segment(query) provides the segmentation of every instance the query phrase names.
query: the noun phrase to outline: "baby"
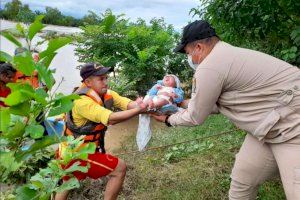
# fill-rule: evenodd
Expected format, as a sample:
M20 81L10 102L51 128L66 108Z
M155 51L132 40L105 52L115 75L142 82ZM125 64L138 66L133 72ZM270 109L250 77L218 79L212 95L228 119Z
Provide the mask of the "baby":
M148 92L144 99L144 103L149 106L149 109L161 109L169 107L169 108L176 106L183 101L184 92L183 91L180 87L180 82L177 76L176 76L172 74L167 74L169 75L164 76L163 80L158 81Z
M180 108L176 105L182 102L184 97L184 93L180 86L180 82L177 76L170 74L165 76L164 76L163 80L158 81L147 93L143 101L148 107L148 111L153 112L151 111L161 114L171 114L177 112ZM148 114L141 114L139 117L139 122L137 134L136 136L138 149L141 151L144 150L151 138L150 117Z

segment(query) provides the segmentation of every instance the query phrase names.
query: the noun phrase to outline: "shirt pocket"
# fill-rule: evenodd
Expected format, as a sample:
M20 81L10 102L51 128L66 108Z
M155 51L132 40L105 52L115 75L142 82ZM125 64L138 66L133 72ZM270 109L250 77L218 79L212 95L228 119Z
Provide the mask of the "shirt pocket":
M253 134L256 137L260 140L264 139L264 138L278 122L281 118L284 118L290 114L294 112L295 112L293 108L289 106L290 103L293 99L297 91L292 86L290 89L286 89L282 91L276 100L278 102L278 106L276 107L270 112L267 115L258 126L255 130Z
M253 134L256 137L260 140L262 140L274 126L279 120L280 119L280 115L275 109L271 111L259 125L255 130Z

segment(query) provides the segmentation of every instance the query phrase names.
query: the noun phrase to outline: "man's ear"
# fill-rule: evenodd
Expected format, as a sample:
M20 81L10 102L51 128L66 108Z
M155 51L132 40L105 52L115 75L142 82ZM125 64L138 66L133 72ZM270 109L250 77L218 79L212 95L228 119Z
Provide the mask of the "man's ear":
M204 46L205 45L199 42L196 44L196 49L197 47L200 52L203 50Z
M90 78L88 78L84 80L85 85L89 87L91 86L91 82Z

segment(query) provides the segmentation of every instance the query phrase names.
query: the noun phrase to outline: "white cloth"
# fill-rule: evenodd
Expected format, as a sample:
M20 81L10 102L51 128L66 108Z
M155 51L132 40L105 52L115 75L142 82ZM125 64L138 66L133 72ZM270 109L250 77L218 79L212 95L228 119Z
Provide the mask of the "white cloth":
M143 151L147 145L151 138L152 132L151 133L150 123L151 119L149 115L145 114L140 114L139 117L139 122L138 129L137 133L136 138L138 149L139 151Z

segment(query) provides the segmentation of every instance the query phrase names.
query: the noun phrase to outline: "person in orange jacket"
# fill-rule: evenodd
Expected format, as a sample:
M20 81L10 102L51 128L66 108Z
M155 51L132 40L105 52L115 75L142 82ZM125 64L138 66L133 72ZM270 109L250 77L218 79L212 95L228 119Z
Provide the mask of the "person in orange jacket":
M31 76L28 76L19 71L16 72L15 81L16 82L28 83L35 89L39 87L40 86L38 78L38 74L36 70L35 70ZM17 48L14 53L16 55L18 55L26 51L27 51L27 49L23 47L19 47L21 48ZM34 61L37 62L38 62L39 58L38 52L36 51L34 51L33 56Z
M7 63L1 63L0 68L0 107L5 107L8 105L5 105L4 100L11 92L10 88L7 87L7 83L14 82L14 78L16 73L16 71L12 66L11 64Z

